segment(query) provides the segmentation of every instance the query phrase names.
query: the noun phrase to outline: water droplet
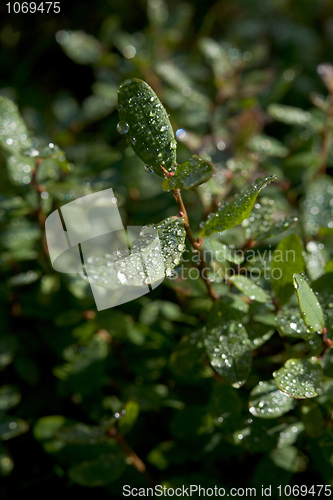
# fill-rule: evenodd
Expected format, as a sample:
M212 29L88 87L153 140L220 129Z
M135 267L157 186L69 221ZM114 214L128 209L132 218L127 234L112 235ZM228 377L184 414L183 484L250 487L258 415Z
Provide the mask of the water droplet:
M121 121L117 124L117 130L120 134L124 134L128 133L129 129L129 126L127 122Z

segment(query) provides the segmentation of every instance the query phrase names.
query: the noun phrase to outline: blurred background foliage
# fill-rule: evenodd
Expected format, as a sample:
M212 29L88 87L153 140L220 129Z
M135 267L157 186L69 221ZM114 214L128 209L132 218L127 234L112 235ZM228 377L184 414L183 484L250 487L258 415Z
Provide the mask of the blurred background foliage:
M177 138L179 163L195 153L216 164L216 177L184 196L195 232L202 221L226 197L244 189L260 175L277 175L277 183L265 189L252 218L219 239L244 250L246 241L263 239L274 222L289 216L301 217L301 223L279 236L260 247L264 251L274 247L288 234L298 233L304 244L308 278L315 280L332 271L333 189L326 190L332 183L331 127L330 68L318 65L332 61L333 37L333 3L328 0L250 0L203 2L97 0L91 3L67 5L59 16L32 29L22 17L15 20L3 14L0 29L0 95L16 102L31 136L19 139L29 152L26 156L3 140L0 175L1 271L0 300L1 330L0 448L1 498L8 498L15 493L43 493L51 488L55 493L92 494L86 487L96 487L100 498L121 497L122 485L149 486L153 481L173 486L183 484L220 485L225 487L297 484L333 484L331 417L332 396L329 382L320 401L309 399L287 416L266 420L248 412L249 392L290 357L300 357L305 352L320 354L316 337L285 345L276 331L274 306L250 300L247 304L222 281L215 286L229 306L245 314L252 348L262 348L254 356L253 373L240 391L214 379L199 331L205 320L215 321L210 299L199 279L177 283L171 279L145 297L111 310L97 313L90 289L82 278L54 273L48 259L42 230L46 214L77 197L110 187L114 188L124 225L152 224L179 212L171 194L162 191L159 177L148 173L118 132L117 89L125 78L140 77L153 88L166 107ZM280 314L279 331L285 335L291 323L303 327L297 308L294 316ZM45 157L36 174L34 150ZM294 409L290 401L281 401L285 412ZM330 377L330 359L326 359L326 375ZM298 308L294 293L289 305Z

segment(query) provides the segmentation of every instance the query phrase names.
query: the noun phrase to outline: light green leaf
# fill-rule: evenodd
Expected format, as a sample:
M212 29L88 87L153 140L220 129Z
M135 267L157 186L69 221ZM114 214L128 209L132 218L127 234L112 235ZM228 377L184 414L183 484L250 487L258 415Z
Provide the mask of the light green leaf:
M216 232L220 232L231 228L241 223L245 219L249 217L252 208L259 192L263 188L277 177L273 175L263 178L259 178L254 182L253 187L239 195L234 201L227 205L220 204L217 213L212 213L208 216L208 220L205 224L200 235L204 237Z
M31 142L29 138L29 133L15 103L3 96L0 96L0 142L1 148L9 154L14 154L30 147L31 146Z
M156 94L147 83L141 80L134 78L123 82L119 87L118 96L118 106L120 121L117 128L119 132L125 134L127 142L146 165L152 169L158 175L163 178L167 177L160 166L170 172L176 172L176 143L172 127L167 113Z
M135 423L138 417L140 408L138 403L135 401L131 401L131 400L126 403L126 404L124 409L126 413L123 415L119 422L118 427L119 431L124 434L125 434L130 431L133 426Z
M288 412L292 409L294 402L293 398L291 398L278 389L273 379L270 381L262 381L255 387L251 391L248 404L250 413L255 416L261 418L276 418Z
M293 278L302 318L308 329L310 333L321 332L325 325L325 321L323 311L317 297L313 291L310 287L304 276L300 274L294 274Z
M320 130L322 123L317 119L308 111L304 111L303 109L291 106L282 105L278 104L270 104L267 109L268 114L269 114L278 121L282 122L289 125L311 126L317 130Z
M10 473L13 469L14 465L14 463L11 457L6 451L5 449L0 448L0 474L3 478L4 477L10 474Z
M175 174L171 177L164 180L161 187L166 191L169 191L175 189L183 189L188 190L205 182L213 176L215 169L213 164L206 160L202 160L198 155L193 155L189 160L178 165Z
M21 396L19 392L13 387L8 385L0 387L0 411L8 410L9 409L15 406L20 402Z
M103 48L100 42L94 37L80 30L76 31L68 31L62 30L57 32L56 37L57 42L59 43L66 54L75 62L79 64L92 64L96 63L101 59L103 52Z
M289 424L291 425L286 425L286 426L280 434L277 447L280 448L291 445L295 443L299 434L303 432L305 428L304 423L300 421L299 421Z
M292 234L282 240L274 251L271 266L271 286L276 296L279 300L279 304L282 305L286 303L293 293L293 274L302 272L305 266L302 253L303 249L302 241L298 235Z
M301 316L300 310L297 308L288 308L279 310L277 317L277 328L282 334L287 336L305 339L310 338L311 334L308 330Z
M286 446L286 447L274 449L270 454L270 458L271 458L275 465L283 469L294 473L306 470L308 460L306 456L295 447L293 446Z
M252 280L242 275L234 275L227 279L234 285L241 291L241 292L252 300L263 303L272 301L270 295L261 288L255 284Z
M246 381L250 372L252 359L250 343L245 328L240 324L235 321L231 321L226 324L225 320L223 324L209 331L204 342L206 350L211 362L212 367L230 384L236 388L241 387Z
M48 416L38 419L33 429L33 434L37 440L45 440L53 438L55 434L60 428L66 424L66 418L62 416L58 415L54 415L52 416Z
M277 387L291 397L298 399L312 398L322 393L322 368L317 358L313 357L309 359L304 358L300 359L289 359L282 368L273 373L273 374Z
M96 487L108 484L116 480L123 473L126 466L125 458L122 453L115 453L102 456L96 460L88 461L84 462L69 469L68 473L69 477L73 482L82 486L91 487Z
M248 147L252 150L264 156L271 157L285 157L288 153L288 149L281 142L274 138L264 134L260 134L250 139L248 143Z

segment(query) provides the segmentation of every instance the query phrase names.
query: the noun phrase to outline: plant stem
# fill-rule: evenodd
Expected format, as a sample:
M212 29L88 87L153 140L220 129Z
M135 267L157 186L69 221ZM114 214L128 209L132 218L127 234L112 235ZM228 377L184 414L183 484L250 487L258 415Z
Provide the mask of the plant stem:
M38 183L37 177L37 173L40 166L43 160L37 156L36 161L35 168L33 172L32 179L32 186L36 193L38 197L38 206L36 212L37 221L41 231L42 236L41 239L43 251L46 256L48 256L48 249L45 234L45 221L46 217L42 209L41 198L41 193L45 191L45 187Z
M158 483L152 477L147 470L145 464L128 444L125 439L123 435L118 433L115 427L112 427L109 432L109 436L116 440L126 454L128 458L128 462L135 467L136 470L140 473L155 487Z
M181 193L179 189L171 190L179 207L180 215L184 221L184 225L186 232L188 238L194 250L198 252L200 257L200 262L198 266L201 276L205 283L208 292L211 298L216 302L219 298L214 290L210 281L207 276L207 265L202 247L202 242L194 238L190 225L186 209L182 199Z
M329 107L327 113L326 120L322 132L322 141L321 145L320 158L318 170L318 174L324 174L326 173L328 157L332 143L332 132L333 110L333 92L330 92L329 97Z

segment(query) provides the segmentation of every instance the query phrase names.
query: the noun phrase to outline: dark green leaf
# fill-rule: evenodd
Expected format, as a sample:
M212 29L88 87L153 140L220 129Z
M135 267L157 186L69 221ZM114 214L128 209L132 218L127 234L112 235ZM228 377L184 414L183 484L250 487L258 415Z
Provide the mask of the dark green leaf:
M172 128L167 113L159 99L155 93L147 83L141 80L134 78L123 82L119 87L118 96L119 113L120 121L118 125L118 132L125 134L127 142L144 163L153 169L155 173L164 178L165 174L160 166L170 172L174 172L176 168L175 164L176 160L176 148L177 146Z
M9 409L15 406L19 403L21 399L21 395L20 394L14 387L10 386L2 386L0 389L0 411L8 410Z
M212 213L208 216L208 220L205 224L200 235L204 237L216 232L220 232L231 228L241 223L243 220L248 218L260 190L277 177L273 175L263 178L259 178L254 182L253 187L239 195L234 201L227 205L220 204L217 213Z
M235 321L230 321L210 330L204 342L212 367L229 383L235 388L239 388L245 383L250 372L252 359L250 343L245 328L240 324Z
M162 188L167 191L175 189L190 189L203 183L210 179L214 173L215 169L213 164L206 160L202 160L199 156L193 155L189 160L178 165L175 174L171 177L164 180L162 184Z
M125 458L121 453L117 454L112 454L106 455L96 460L88 461L84 462L69 469L68 474L72 481L82 486L91 487L96 487L108 484L116 480L123 473L126 466Z

